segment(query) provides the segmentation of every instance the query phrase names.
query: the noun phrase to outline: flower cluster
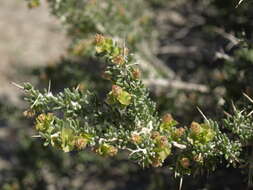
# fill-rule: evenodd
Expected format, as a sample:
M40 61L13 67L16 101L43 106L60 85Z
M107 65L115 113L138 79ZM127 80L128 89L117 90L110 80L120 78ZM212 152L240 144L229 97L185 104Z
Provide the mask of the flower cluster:
M192 122L189 127L181 126L170 114L166 114L162 117L158 116L155 103L150 99L148 90L143 84L140 78L140 72L134 60L126 47L120 45L111 39L98 34L95 38L94 43L96 55L105 60L106 67L104 73L112 87L108 91L107 96L103 99L98 98L95 92L82 91L77 88L72 90L67 89L54 96L50 91L46 90L42 93L35 89L29 84L24 84L23 87L26 95L26 99L31 105L26 114L28 116L36 115L35 129L39 132L40 137L45 140L45 145L50 145L60 149L66 152L88 148L100 155L105 156L115 156L118 152L123 150L129 152L129 158L144 167L152 166L157 167L162 166L165 160L168 160L168 165L179 175L195 173L204 169L213 170L223 159L227 160L231 164L238 163L242 145L239 140L231 140L228 135L221 131L218 123L214 121L206 119L204 123ZM246 123L248 127L252 127L252 118L248 117L251 122ZM238 116L234 116L232 120L237 121ZM237 122L232 126L239 126Z

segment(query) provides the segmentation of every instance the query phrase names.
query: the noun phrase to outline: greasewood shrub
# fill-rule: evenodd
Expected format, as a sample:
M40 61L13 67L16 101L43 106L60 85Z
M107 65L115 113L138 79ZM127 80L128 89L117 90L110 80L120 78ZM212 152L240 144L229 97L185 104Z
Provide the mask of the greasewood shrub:
M109 81L110 90L106 89L106 98L98 96L96 92L83 90L82 88L67 89L57 94L52 94L51 90L46 90L42 93L36 90L29 84L24 84L23 88L26 94L26 99L30 104L30 108L24 113L28 116L36 116L35 126L45 145L50 145L66 152L83 150L87 148L102 156L114 156L121 150L127 151L130 159L138 163L143 167L155 167L162 166L165 160L168 160L168 166L178 175L202 173L202 171L213 171L220 163L225 161L238 168L242 163L251 164L249 153L243 151L252 146L252 115L251 98L246 96L248 102L242 109L234 108L232 113L223 122L218 119L205 119L203 123L192 122L188 127L183 126L180 121L175 121L168 113L164 117L160 117L155 104L149 97L148 91L142 83L138 65L132 54L129 54L126 44L136 54L143 55L141 45L150 43L155 37L151 34L150 22L153 15L150 11L148 2L143 1L119 2L111 0L101 3L94 1L78 1L64 0L60 1L48 0L51 12L61 20L67 29L69 35L73 41L69 49L72 54L79 56L93 56L95 51L96 56L105 63L105 72L103 77ZM224 73L225 79L222 84L226 86L227 91L232 100L235 94L231 85L235 84L239 88L243 84L243 90L250 92L252 82L250 73L245 72L249 67L244 63L251 63L251 52L250 48L238 50L233 60L229 60L224 67ZM29 0L29 7L35 7L39 5L39 0ZM113 36L113 40L102 35L97 35L94 42L93 37L95 33ZM165 2L153 1L148 1L158 6ZM237 69L241 70L240 80L237 80L238 74ZM218 7L223 6L215 1L211 1ZM117 43L118 39L125 39L125 42ZM239 60L244 64L233 64ZM237 97L242 92L236 91Z
M28 116L37 116L36 120L35 129L39 132L39 136L45 140L44 144L53 146L67 152L75 150L81 150L89 148L98 154L104 156L115 156L119 151L124 150L129 151L129 158L144 167L152 166L157 167L162 165L165 159L169 159L169 167L179 175L198 173L205 169L211 171L215 169L217 165L226 160L229 166L231 164L236 167L240 164L240 154L244 146L251 142L253 134L252 131L252 110L238 110L234 108L235 113L231 115L222 123L223 127L228 129L233 136L223 133L220 128L220 124L216 121L205 118L204 123L192 122L189 127L183 127L168 114L160 118L157 113L155 103L149 98L148 91L142 83L140 76L140 72L134 61L128 53L127 48L119 46L116 42L111 39L98 34L94 40L96 55L104 59L107 65L105 71L106 79L111 83L111 91L109 91L106 98L101 100L96 96L96 92L84 91L77 89L67 89L54 96L48 89L41 93L28 83L24 84L22 87L26 95L26 100L32 106L24 113ZM248 100L252 103L252 99L245 95Z

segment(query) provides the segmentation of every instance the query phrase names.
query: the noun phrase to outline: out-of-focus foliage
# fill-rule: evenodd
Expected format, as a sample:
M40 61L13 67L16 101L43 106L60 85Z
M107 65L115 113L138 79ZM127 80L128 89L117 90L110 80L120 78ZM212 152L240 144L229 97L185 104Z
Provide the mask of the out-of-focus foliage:
M67 28L68 34L73 40L72 48L71 49L74 54L81 55L89 54L89 51L92 40L92 36L97 33L112 36L116 38L124 39L133 51L137 51L138 44L151 42L154 36L153 35L151 27L151 21L153 14L145 0L132 1L130 4L127 0L116 1L114 0L103 1L95 0L83 0L79 1L71 0L50 0L48 1L51 11L51 13L59 18L65 26ZM35 1L33 0L29 2L31 3Z
M252 73L253 71L253 51L252 49L244 48L239 48L241 49L235 51L234 56L230 58L232 59L227 60L224 66L223 75L224 73L224 83L226 87L227 91L227 98L233 98L234 100L239 99L240 99L241 95L241 92L244 92L248 94L253 94L253 89L252 85L253 77Z

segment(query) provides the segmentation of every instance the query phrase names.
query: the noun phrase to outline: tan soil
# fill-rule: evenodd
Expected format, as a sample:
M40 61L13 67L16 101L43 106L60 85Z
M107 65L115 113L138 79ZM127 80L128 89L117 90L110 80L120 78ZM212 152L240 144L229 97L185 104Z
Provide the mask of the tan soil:
M30 10L28 9L24 0L1 0L0 3L0 73L0 96L8 97L12 101L18 102L18 97L20 93L19 90L9 83L13 81L17 83L25 81L31 81L24 73L27 69L38 66L42 66L57 59L60 55L64 53L68 43L65 37L64 32L60 30L60 24L57 19L49 15L49 11L45 4L38 8Z

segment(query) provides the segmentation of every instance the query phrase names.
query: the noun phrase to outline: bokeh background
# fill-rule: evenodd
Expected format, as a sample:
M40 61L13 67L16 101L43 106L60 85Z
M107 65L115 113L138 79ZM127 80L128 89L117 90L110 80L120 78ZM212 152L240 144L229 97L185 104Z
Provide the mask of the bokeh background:
M90 88L102 93L106 88L105 81L100 79L101 71L101 64L88 54L83 55L80 46L84 40L95 34L96 30L84 25L73 32L73 26L63 25L59 15L54 16L50 13L51 9L44 0L39 7L34 9L28 9L26 1L14 0L0 0L0 7L0 178L0 189L7 190L99 190L158 190L178 189L179 181L169 170L167 165L161 168L151 168L143 169L126 159L125 153L121 153L117 157L112 159L99 157L88 151L79 152L63 153L50 147L44 147L39 139L30 137L36 133L33 129L33 120L23 117L23 111L28 108L23 99L21 91L10 83L30 82L42 90L52 80L52 91L57 92L66 87L74 87L80 84L85 88ZM207 116L218 120L224 117L224 110L230 112L231 100L240 105L244 104L241 98L242 92L246 92L249 96L253 96L253 51L252 47L253 7L252 1L246 0L236 9L237 0L154 0L140 1L137 7L132 6L130 1L121 1L117 5L120 13L137 15L141 13L151 19L143 28L137 24L132 28L124 28L128 22L134 22L135 17L128 16L133 20L124 20L125 24L120 25L122 32L117 29L107 33L113 36L125 38L133 53L140 57L140 62L144 64L143 71L143 79L151 91L151 96L157 103L158 109L161 115L166 112L172 113L176 120L180 121L180 125L188 125L192 120L201 121L201 116L195 107L199 107ZM193 177L185 176L182 189L223 190L251 189L247 185L248 176L247 169L233 169L222 165L214 173ZM126 34L128 30L133 32L134 39Z

